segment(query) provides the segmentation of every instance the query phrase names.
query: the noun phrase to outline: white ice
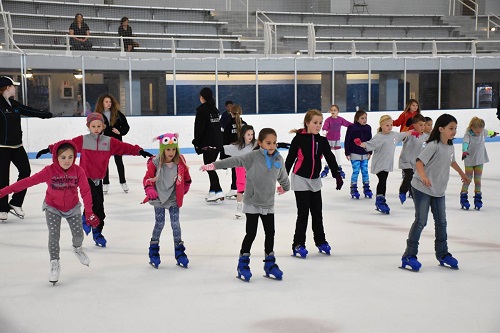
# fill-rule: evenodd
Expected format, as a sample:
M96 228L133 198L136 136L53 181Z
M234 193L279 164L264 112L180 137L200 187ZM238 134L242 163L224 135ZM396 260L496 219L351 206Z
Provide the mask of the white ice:
M180 215L183 236L190 261L188 270L175 265L172 236L168 219L160 241L162 263L157 270L148 265L148 248L154 221L153 206L139 204L143 199L142 178L145 171L145 160L140 157L125 157L127 180L131 192L124 194L118 183L114 161L110 162L111 184L109 194L105 196L106 222L103 233L108 241L108 248L98 248L88 235L83 244L91 261L89 267L81 265L71 250L70 230L64 220L61 235L61 276L55 287L48 282L49 260L47 245L48 232L41 207L46 188L44 184L29 189L24 206L26 218L21 220L9 214L8 220L0 225L0 332L240 332L500 332L500 241L499 202L500 172L500 142L487 143L491 161L485 165L482 186L484 207L480 210L461 211L459 203L460 179L452 169L447 192L447 210L449 251L459 260L459 271L439 267L434 255L434 232L432 214L421 238L419 258L423 266L418 273L398 269L408 233L414 218L414 210L411 200L401 205L397 197L402 174L398 169L389 175L387 199L392 211L388 216L374 210L374 199L350 199L348 180L340 192L335 190L335 180L330 177L323 180L323 210L325 231L332 248L332 256L317 253L309 229L307 245L310 253L306 260L290 256L296 216L295 196L290 192L276 198L276 226L275 249L278 264L285 274L281 282L263 278L263 230L260 225L252 250L251 265L253 276L249 284L236 279L236 266L241 243L245 232L245 219L235 220L236 202L227 200L219 204L207 204L204 199L208 186L208 176L198 170L202 159L195 155L187 155L193 181ZM31 160L33 174L49 163L51 159ZM230 174L218 170L223 188L227 192L230 182ZM352 168L344 161L344 169L349 179ZM374 191L377 183L376 177L371 174L371 184ZM17 178L16 169L11 168L11 179Z

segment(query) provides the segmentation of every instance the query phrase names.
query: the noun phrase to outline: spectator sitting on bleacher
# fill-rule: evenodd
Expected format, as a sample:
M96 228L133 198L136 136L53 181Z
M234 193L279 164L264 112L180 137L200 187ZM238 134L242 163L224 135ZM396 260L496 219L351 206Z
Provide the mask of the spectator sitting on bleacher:
M133 36L131 27L129 24L129 20L127 17L123 17L122 16L120 28L119 26L118 31L119 36L126 37L131 37ZM139 44L132 39L123 39L124 47L124 51L129 52L133 52L135 47L139 47Z
M90 34L90 29L83 19L83 15L79 13L75 14L75 19L72 23L69 28L69 35L83 36L87 36L87 37L71 37L70 40L71 50L90 50L92 47L92 43L87 39Z

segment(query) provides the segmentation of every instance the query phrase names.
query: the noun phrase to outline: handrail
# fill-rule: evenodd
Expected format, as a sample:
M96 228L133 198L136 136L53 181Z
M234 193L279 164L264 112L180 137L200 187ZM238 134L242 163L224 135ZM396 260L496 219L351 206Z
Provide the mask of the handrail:
M475 13L475 29L477 32L478 28L478 23L479 7L476 1L474 0L467 0L474 4L474 8L473 8L461 0L449 0L449 16L455 16L456 1L460 2L462 4L471 10Z
M256 19L255 21L256 37L258 37L258 26L259 20L264 26L265 24L266 23L274 23L264 12L257 8L255 15ZM267 19L267 22L259 18L259 13L265 18Z
M497 23L492 20L491 21L491 17L493 17L499 20L500 22L500 17L494 14L490 13L487 17L487 37L489 40L490 36L490 30L491 32L490 23L492 23L493 24L495 29L500 28L500 24Z

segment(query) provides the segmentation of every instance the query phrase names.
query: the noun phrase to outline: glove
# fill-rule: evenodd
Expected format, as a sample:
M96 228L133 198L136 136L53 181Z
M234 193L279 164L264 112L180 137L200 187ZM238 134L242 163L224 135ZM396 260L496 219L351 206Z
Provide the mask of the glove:
M463 160L470 154L467 152L463 152L462 155L462 160Z
M100 220L96 215L92 213L93 214L86 215L86 224L94 228L98 227Z
M356 138L353 140L354 142L357 146L361 146L362 142L360 138Z
M36 159L37 159L41 156L45 154L50 153L50 149L48 148L47 148L40 150L36 155Z
M499 133L498 132L494 132L492 136L491 137L491 138L496 137Z
M215 167L213 163L209 163L211 164L203 165L201 166L199 170L202 171L211 171L215 170Z
M139 152L139 154L145 158L149 157L153 157L154 155L148 152L141 149Z
M154 200L158 198L158 194L156 190L155 190L153 186L150 186L145 189L145 191L147 196L149 200Z
M420 134L420 132L416 131L411 131L411 135L417 137L415 138L419 138Z
M277 148L291 149L290 148L290 144L285 142L278 142L277 144Z
M286 189L285 191L282 186L278 186L277 189L278 194L281 195L285 194L286 193Z
M413 118L412 117L408 119L407 118L406 124L405 122L406 127L410 127L413 122Z
M334 178L336 179L336 190L340 190L342 187L344 182L340 173L340 172L336 174L335 174Z

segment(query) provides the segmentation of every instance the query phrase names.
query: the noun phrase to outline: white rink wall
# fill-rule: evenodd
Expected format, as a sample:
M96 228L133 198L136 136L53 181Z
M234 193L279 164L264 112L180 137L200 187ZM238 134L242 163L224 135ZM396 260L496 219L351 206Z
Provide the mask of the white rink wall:
M194 125L194 116L128 116L127 120L131 128L128 134L124 137L124 141L139 145L144 148L153 150L158 149L158 143L151 140L154 136L169 132L179 132L180 146L183 153L194 153L192 144ZM35 153L51 144L63 139L68 139L87 133L85 117L61 117L47 120L32 118L22 118L23 134L23 142L27 153ZM278 135L278 141L290 142L294 135L288 132L294 128L300 128L302 124L304 113L298 114L281 114L243 115L243 119L249 124L254 126L257 135L260 128L271 127L275 129ZM500 125L496 115L496 109L473 109L469 110L443 110L433 111L423 110L422 115L431 117L434 121L443 113L451 113L458 119L458 129L457 138L462 138L469 121L473 116L477 116L485 120L487 129L500 131ZM381 115L389 113L395 120L401 112L368 112L368 123L371 125L374 135L378 127L378 122ZM355 114L342 112L339 115L352 122ZM330 113L324 113L324 119L328 117ZM345 130L343 126L342 130L344 138Z

